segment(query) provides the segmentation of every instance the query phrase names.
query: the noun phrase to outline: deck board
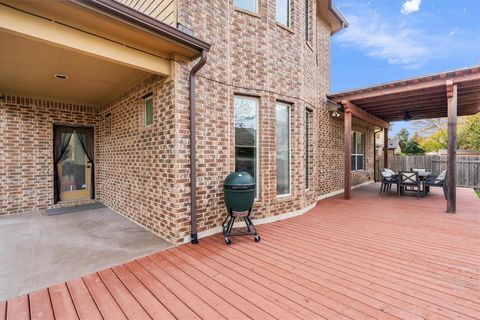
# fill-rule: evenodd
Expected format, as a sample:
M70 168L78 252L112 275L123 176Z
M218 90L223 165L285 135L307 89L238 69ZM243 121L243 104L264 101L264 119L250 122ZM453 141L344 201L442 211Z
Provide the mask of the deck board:
M48 289L42 289L29 294L30 314L32 320L54 320L55 318L53 312L52 306L50 300Z
M427 198L418 200L414 197L398 197L393 194L378 195L379 185L371 185L354 190L350 201L345 201L339 196L320 201L314 209L304 215L257 227L263 239L257 244L250 238L234 238L232 246L225 246L221 234L202 239L199 245L186 245L153 254L149 256L0 303L0 319L93 319L97 318L160 319L406 319L454 319L465 320L480 319L480 201L471 189L457 189L458 214L445 214L446 204L440 190L434 190Z
M127 319L126 317L108 290L103 282L98 275L99 274L94 273L84 277L85 283L95 302L102 316L106 319Z
M149 271L156 279L164 285L165 289L171 292L171 298L175 298L184 310L184 314L178 314L177 318L192 318L198 316L198 318L209 319L223 319L222 315L215 310L196 295L189 288L185 287L180 283L174 279L167 273L156 265L153 261L147 258L138 259L139 264ZM180 308L178 307L172 308L172 312L178 312ZM173 303L169 303L169 301L165 301L165 305L173 305Z
M130 319L151 319L151 318L146 311L144 306L141 305L137 300L136 292L135 288L130 288L130 290L125 286L112 269L108 269L99 272L98 274L103 281L115 300L118 304L126 316Z
M78 316L71 297L67 287L65 283L48 288L49 292L53 311L56 319L74 320L78 320Z
M1 320L5 320L6 318L6 311L7 303L6 301L2 301L1 303L0 301L0 318Z
M234 307L219 295L214 291L210 290L204 286L195 278L185 272L185 270L178 268L175 264L170 262L166 259L162 258L158 255L148 257L153 261L157 267L162 269L186 287L191 288L196 288L195 293L198 296L218 312L226 318L231 319L237 319L241 320L250 319L238 309Z
M96 304L86 286L83 279L79 278L67 282L67 286L80 319L90 319L94 320L99 319L103 319L98 309Z
M7 304L7 310L6 319L9 320L20 320L29 319L30 317L28 295L23 295L18 297L17 297L8 301Z

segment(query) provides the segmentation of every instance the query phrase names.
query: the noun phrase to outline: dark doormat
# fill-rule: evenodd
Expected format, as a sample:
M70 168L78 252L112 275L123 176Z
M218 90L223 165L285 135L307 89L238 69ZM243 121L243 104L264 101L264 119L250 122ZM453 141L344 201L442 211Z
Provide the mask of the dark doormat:
M89 210L97 209L106 207L106 206L99 202L94 203L82 205L67 207L58 208L50 209L47 210L47 215L50 216L68 213L70 213Z

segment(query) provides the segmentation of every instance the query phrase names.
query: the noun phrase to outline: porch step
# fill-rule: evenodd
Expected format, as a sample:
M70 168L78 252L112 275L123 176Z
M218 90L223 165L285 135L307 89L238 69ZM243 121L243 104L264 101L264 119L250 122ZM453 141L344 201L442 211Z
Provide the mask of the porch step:
M48 216L52 216L61 214L77 212L96 209L107 207L105 205L99 202L96 202L96 203L73 206L49 209L47 210L47 214Z

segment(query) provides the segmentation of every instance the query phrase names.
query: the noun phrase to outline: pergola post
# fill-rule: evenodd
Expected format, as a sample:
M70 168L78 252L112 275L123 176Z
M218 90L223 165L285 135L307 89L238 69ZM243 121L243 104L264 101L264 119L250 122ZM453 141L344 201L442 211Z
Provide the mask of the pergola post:
M456 164L457 142L457 85L452 83L454 81L447 81L447 94L448 116L448 147L447 170L447 213L456 213L456 182L457 168Z
M344 172L345 176L344 177L344 198L349 201L351 194L351 162L352 144L351 140L352 128L352 113L346 110L344 114L344 147L345 151L344 156L345 167Z
M367 122L375 126L385 128L389 128L389 123L363 110L352 103L348 100L344 100L340 103L344 106L344 158L344 168L345 166L344 175L345 173L344 182L344 198L349 201L351 194L352 183L351 172L352 174L351 165L352 143L351 139L352 131L352 117L354 116L359 119ZM387 143L387 149L388 147L388 141Z
M388 168L388 149L389 141L388 132L388 128L385 128L383 129L384 133L384 168Z

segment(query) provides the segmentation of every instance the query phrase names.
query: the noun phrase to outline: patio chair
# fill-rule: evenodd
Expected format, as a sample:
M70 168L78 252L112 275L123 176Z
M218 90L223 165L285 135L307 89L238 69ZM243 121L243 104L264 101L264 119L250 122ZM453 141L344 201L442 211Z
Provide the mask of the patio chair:
M387 191L391 189L391 187L393 184L397 185L398 181L397 176L393 171L387 168L381 170L382 179L381 183L380 194Z
M427 179L424 184L424 196L426 195L429 190L430 187L441 187L443 190L444 196L446 200L447 198L447 193L446 176L447 172L448 171L444 170L437 177L427 178Z
M409 187L414 189L411 191L416 191L418 200L420 197L420 192L421 190L420 185L420 181L418 172L408 172L400 171L398 175L398 177L397 192L399 196L403 194L403 192L407 190L408 186Z

